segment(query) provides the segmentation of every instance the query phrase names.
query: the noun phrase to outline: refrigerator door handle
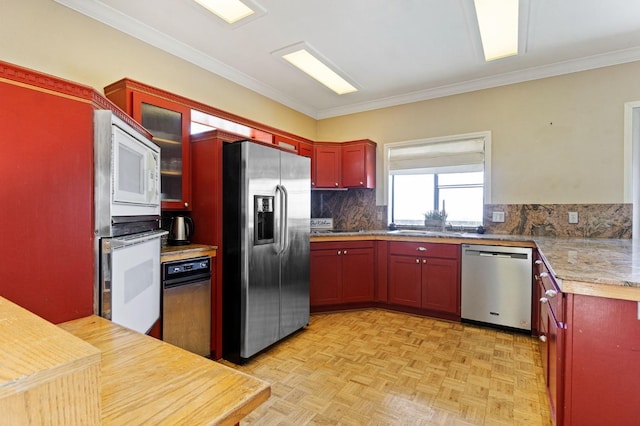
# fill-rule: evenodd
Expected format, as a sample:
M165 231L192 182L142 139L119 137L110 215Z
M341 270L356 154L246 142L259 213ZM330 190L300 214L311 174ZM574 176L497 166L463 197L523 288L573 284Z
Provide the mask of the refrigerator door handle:
M281 185L276 185L276 191L281 193L280 202L280 243L281 247L278 253L282 253L287 250L289 245L288 230L288 194L285 186Z

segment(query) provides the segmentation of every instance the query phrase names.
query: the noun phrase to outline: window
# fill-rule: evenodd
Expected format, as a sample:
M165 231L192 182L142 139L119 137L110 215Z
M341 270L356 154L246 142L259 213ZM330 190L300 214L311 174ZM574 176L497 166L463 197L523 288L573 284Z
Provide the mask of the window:
M454 226L467 227L474 227L482 224L484 202L490 202L490 132L416 141L393 143L385 145L385 169L388 175L388 199L389 221L397 225L420 226L424 224L424 214L431 210L445 210L447 214L447 223Z

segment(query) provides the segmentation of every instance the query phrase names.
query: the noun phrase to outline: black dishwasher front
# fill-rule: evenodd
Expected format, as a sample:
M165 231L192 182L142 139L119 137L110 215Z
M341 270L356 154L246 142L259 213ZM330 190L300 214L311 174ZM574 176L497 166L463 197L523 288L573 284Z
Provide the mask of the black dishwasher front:
M211 350L211 258L207 256L167 262L162 263L163 300L162 327L162 340L194 353L205 356L210 356Z

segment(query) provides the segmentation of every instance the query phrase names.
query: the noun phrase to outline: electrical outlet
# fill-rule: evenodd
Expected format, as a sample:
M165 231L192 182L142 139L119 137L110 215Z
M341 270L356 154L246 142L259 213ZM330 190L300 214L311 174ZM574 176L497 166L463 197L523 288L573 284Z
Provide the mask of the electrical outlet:
M569 224L577 224L578 222L578 212L568 212L568 220Z
M505 214L504 212L494 211L492 214L492 222L504 222L505 220Z

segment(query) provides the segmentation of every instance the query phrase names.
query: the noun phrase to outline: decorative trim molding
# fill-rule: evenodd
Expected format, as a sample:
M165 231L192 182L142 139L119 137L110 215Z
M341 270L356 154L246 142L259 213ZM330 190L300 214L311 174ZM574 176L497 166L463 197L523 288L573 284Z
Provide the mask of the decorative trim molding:
M143 127L104 96L91 87L83 85L19 66L0 61L0 81L5 81L25 87L82 102L90 103L94 109L101 109L110 110L121 119L151 140L152 135Z
M311 144L313 141L249 119L230 113L188 98L127 78L124 78L109 85L104 88L105 95L108 96L115 91L127 88L134 91L147 94L209 114L275 135L283 136L297 141Z
M94 89L92 102L94 109L105 110L111 110L116 116L122 120L149 139L153 139L152 134L147 130L139 123L99 92Z
M484 78L412 92L402 95L398 95L367 102L356 103L340 107L324 109L316 114L316 119L322 119L405 104L417 102L513 84L574 73L599 68L633 62L640 60L640 48L632 48L604 54L573 60L559 62L545 66L535 67L520 71L502 74Z
M80 100L91 101L93 94L93 88L69 81L53 76L15 65L0 61L0 79L9 80L20 84L26 86L36 87L45 91L54 92L72 98L77 98Z
M317 120L416 102L545 78L631 62L640 60L640 46L588 57L558 62L544 66L451 84L368 101L320 110L312 106L304 104L277 90L223 63L218 60L171 37L96 0L55 0L56 2L140 40L224 78Z

